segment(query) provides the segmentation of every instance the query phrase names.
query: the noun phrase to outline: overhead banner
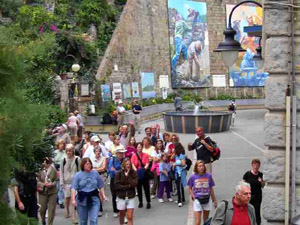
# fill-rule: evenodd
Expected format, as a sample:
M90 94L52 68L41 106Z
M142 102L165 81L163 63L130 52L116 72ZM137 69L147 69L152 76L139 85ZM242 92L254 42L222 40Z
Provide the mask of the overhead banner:
M172 88L191 88L206 87L210 86L210 74L209 51L209 46L207 24L207 6L205 2L202 2L190 0L168 0L169 31L170 37L171 76Z
M253 57L256 53L256 50L259 45L259 37L249 37L247 33L243 31L245 27L257 25L262 25L262 8L254 6L238 6L232 15L232 27L236 32L235 39L240 42L243 49L247 49L246 52L240 52L238 58L233 66L229 68L230 79L229 83L236 87L251 86L265 86L265 81L269 74L265 72L258 68L253 59ZM228 24L229 16L231 11L235 5L226 5L227 24Z
M155 98L156 94L155 93L154 73L150 72L142 72L141 75L142 93L142 97L143 99L150 98Z

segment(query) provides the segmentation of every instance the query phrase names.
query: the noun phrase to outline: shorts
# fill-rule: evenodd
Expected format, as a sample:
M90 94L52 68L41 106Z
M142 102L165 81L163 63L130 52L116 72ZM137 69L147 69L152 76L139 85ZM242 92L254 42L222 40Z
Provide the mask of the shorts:
M135 207L135 203L134 198L131 198L127 200L123 199L117 197L116 199L117 205L117 209L119 210L134 209Z
M77 136L78 128L77 126L71 126L73 127L69 127L69 130L71 134L71 136Z
M72 197L71 196L71 184L65 184L63 190L65 199L66 198Z
M204 210L207 211L213 210L214 208L214 206L212 200L210 199L208 203L204 204L201 205L199 201L196 198L193 203L194 212L199 212L200 210L200 212Z

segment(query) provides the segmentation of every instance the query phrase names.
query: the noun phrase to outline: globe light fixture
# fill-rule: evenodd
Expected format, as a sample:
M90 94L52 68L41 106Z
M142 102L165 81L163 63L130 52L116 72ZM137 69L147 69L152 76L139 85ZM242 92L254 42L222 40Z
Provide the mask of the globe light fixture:
M79 71L80 69L80 65L76 63L72 65L72 71L76 72L75 73Z
M229 67L233 65L236 60L237 60L239 52L241 52L246 51L246 50L242 48L240 43L234 39L236 32L232 27L231 22L232 17L234 10L240 6L240 5L248 3L252 3L258 5L259 7L263 7L260 3L253 1L242 1L233 8L230 13L227 27L225 31L223 33L225 36L225 40L221 42L218 46L214 51L215 52L221 52L222 54L222 58L225 64L225 65Z

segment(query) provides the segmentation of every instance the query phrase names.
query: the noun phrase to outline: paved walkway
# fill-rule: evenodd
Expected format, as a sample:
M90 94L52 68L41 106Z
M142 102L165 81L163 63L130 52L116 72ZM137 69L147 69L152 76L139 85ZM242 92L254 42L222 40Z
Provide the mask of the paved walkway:
M264 146L264 136L263 127L265 110L244 110L237 112L236 124L230 131L219 133L209 134L211 138L219 144L222 152L220 160L215 162L213 166L213 177L216 184L215 191L218 201L231 198L234 192L234 188L237 182L242 179L243 174L250 169L250 163L253 157L262 158ZM166 225L182 225L186 224L190 225L194 224L193 219L193 211L187 189L185 187L186 204L181 208L177 207L177 204L168 202L160 203L156 199L152 200L152 208L148 210L144 208L135 210L134 215L134 224L141 225L163 224ZM103 217L99 218L98 224L103 225L119 225L118 219L112 217L111 198L110 201L104 204L104 213ZM63 211L58 206L54 223L56 225L71 225L71 221L63 217ZM180 140L184 146L195 139L195 135L191 134L179 134ZM162 128L162 132L164 132L163 119L152 121L143 124L143 128L158 123ZM190 158L195 159L195 152L187 152ZM139 134L136 139L140 141L145 134ZM109 185L106 189L107 196L110 196ZM106 140L106 135L102 137ZM136 207L138 202L136 197ZM172 199L176 200L176 196ZM190 175L192 168L188 176Z

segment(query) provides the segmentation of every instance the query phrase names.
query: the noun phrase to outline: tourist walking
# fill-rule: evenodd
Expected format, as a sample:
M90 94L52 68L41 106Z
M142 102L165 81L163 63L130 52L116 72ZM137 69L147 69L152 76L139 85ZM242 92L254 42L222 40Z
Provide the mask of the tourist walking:
M74 113L77 118L79 122L79 124L77 134L79 141L81 141L82 137L83 128L83 124L82 117L78 110L75 110Z
M136 98L133 102L132 111L134 115L134 121L135 127L137 130L138 134L142 133L141 132L140 130L141 126L141 119L142 107L138 104L138 100Z
M79 125L80 127L80 122L76 116L75 117L74 113L70 113L69 116L67 123L71 136L71 139L73 142L74 145L77 141L78 143L78 138L77 134Z
M122 163L122 169L118 172L115 175L114 185L117 197L116 202L117 200L117 207L120 213L120 225L124 225L124 219L127 213L127 215L128 225L133 225L133 214L135 206L134 200L135 196L135 189L137 186L138 182L138 178L137 173L132 167L131 161L127 157Z
M227 201L222 201L217 208L210 225L242 225L240 224L256 225L256 221L255 212L254 208L249 202L251 198L251 192L250 185L242 180L235 188L235 194L233 198Z
M121 100L119 100L117 108L117 115L118 127L122 126L124 123L124 118L126 111L125 107L123 105L123 101Z
M18 224L23 225L38 225L38 211L36 191L37 191L37 181L35 173L26 172L25 165L21 171L16 172L14 177L11 182L11 186L13 187L13 191L15 200L15 208L17 213L17 217Z
M193 201L193 206L195 217L195 225L200 225L201 223L202 211L203 213L203 221L206 221L208 219L210 210L213 210L213 207L217 208L217 201L214 192L213 186L216 186L210 173L206 173L206 169L204 161L199 160L195 163L193 172L195 173L190 177L188 181L189 191L191 197Z
M70 218L70 213L71 193L71 187L73 179L76 173L80 171L80 165L81 161L80 157L76 156L75 155L74 145L69 143L66 147L66 156L61 163L60 168L60 184L64 192L65 210L65 218ZM76 216L76 210L74 206L72 206L71 205L72 209L71 219L74 224L77 223Z
M152 171L154 176L153 183L151 190L151 197L152 199L156 198L157 194L158 187L160 178L158 177L160 176L159 167L161 158L161 154L164 152L164 148L163 141L160 139L158 139L154 150L153 149L151 156L152 160L151 173Z
M146 170L149 170L149 156L147 153L143 153L143 145L141 142L137 143L137 153L132 156L131 159L132 165L134 170L137 171L138 175L138 184L137 188L138 194L139 203L138 207L141 208L143 207L143 196L142 189L144 189L145 196L146 198L147 204L146 208L149 209L151 208L150 189L149 179L146 175Z
M95 147L94 150L95 154L91 159L93 165L93 169L98 172L102 179L105 178L106 174L106 171L107 159L102 153L102 149L99 144L99 146ZM103 203L101 199L100 200L100 210L98 215L101 216L102 216L103 212Z
M171 202L173 201L171 197L170 187L171 175L171 168L172 166L169 161L167 154L162 154L161 157L160 165L159 166L159 174L160 172L159 181L159 186L158 193L157 198L158 196L158 201L162 203L164 202L163 197L164 191L166 192L167 198L169 202Z
M53 165L52 167L52 159L47 157L44 160L44 169L39 172L37 178L38 183L37 183L39 195L38 195L40 207L40 214L42 222L43 225L47 224L46 223L46 212L48 209L48 221L47 225L53 225L55 214L56 205L57 191L57 182L58 180L57 171Z
M131 158L133 154L135 154L137 152L136 147L136 142L135 137L131 137L128 143L127 144L126 148L125 157Z
M71 139L68 133L67 132L68 128L66 124L62 124L58 129L58 133L55 133L56 137L56 142L55 140L56 144L60 139L63 139L65 143L66 144L67 144L71 143Z
M213 153L214 148L211 141L210 137L205 135L204 130L202 127L198 127L196 130L196 135L198 136L192 145L190 142L188 145L188 149L189 151L194 150L196 150L197 156L197 160L203 160L205 163L206 169L208 173L212 173L211 153L212 151Z
M231 100L233 101L228 105L228 111L231 112L232 112L232 126L234 126L235 119L236 115L236 107L235 100Z
M254 206L256 218L257 225L261 225L261 218L260 211L262 199L262 188L263 188L265 184L263 180L263 173L259 171L260 165L261 163L259 159L253 159L251 163L251 170L248 171L244 174L243 179L246 182L250 184L251 190L251 198L250 203Z
M80 222L80 225L87 225L89 220L89 225L97 225L98 221L98 214L100 207L100 198L107 200L104 190L104 183L100 176L96 171L92 169L93 167L91 160L88 158L83 158L81 164L80 163L81 171L76 173L72 183L72 191L71 193L72 203L74 207L77 207L78 214ZM78 193L75 199L76 191ZM100 192L98 191L100 188Z
M123 146L121 146L121 145L117 147L115 151L115 156L112 157L109 162L108 167L108 171L111 178L110 182L110 186L112 197L113 213L114 211L113 217L118 217L119 210L118 212L118 208L117 210L116 196L117 198L116 193L114 185L114 178L116 173L122 169L122 162L124 158L124 154L126 151Z
M175 161L173 164L173 168L175 172L175 180L177 189L178 203L178 207L182 207L182 206L185 201L184 187L187 185L186 176L187 173L185 167L186 169L186 157L184 148L181 143L177 142L174 145L174 153L172 157L173 159L174 157Z
M58 175L59 177L60 170L60 166L63 161L63 160L66 156L65 148L65 144L63 139L61 139L57 142L56 147L57 148L53 153L53 162L57 171L58 171ZM57 195L58 199L58 203L63 210L64 207L64 203L63 205L64 199L64 194L62 186L61 187L60 182L58 179L57 185L58 193Z

